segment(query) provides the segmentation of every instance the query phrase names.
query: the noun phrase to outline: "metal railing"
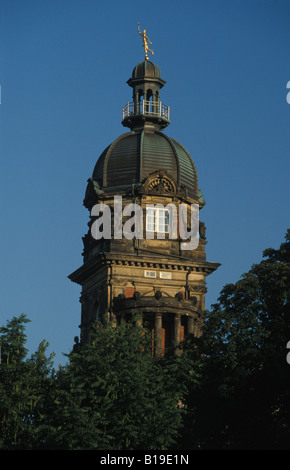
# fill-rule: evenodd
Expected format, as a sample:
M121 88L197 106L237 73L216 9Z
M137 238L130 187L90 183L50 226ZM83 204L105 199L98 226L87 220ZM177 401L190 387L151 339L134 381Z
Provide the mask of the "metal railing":
M151 101L143 100L140 102L128 102L123 108L123 119L134 115L138 115L159 116L165 118L169 121L169 116L170 108L166 105L159 101Z

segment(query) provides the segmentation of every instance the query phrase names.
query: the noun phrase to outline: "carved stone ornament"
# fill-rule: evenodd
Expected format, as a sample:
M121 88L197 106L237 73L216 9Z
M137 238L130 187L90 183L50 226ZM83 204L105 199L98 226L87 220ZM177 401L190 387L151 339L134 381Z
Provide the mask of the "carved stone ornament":
M199 230L200 236L202 239L206 239L206 228L204 222L200 222L199 225Z
M171 178L166 175L165 173L157 173L159 174L151 175L147 180L145 183L144 188L147 191L151 193L166 194L171 193L175 193L176 191L176 187L174 183Z
M99 183L93 178L89 178L87 181L87 186L85 196L83 203L86 208L90 210L91 210L92 206L97 203L98 199L99 196L105 192L100 188L100 187Z

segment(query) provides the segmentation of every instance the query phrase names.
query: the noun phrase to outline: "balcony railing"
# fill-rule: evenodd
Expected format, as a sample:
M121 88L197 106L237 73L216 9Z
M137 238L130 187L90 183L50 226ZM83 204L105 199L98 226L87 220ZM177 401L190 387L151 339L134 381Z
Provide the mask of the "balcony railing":
M170 110L169 106L165 105L159 101L151 101L143 100L140 102L128 102L123 108L123 119L131 116L138 115L159 116L169 120L169 114Z

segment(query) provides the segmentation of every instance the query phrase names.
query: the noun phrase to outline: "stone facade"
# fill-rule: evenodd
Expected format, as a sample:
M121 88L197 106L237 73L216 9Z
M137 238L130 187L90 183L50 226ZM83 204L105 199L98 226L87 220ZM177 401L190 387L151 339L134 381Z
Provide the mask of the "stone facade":
M109 321L115 325L132 317L152 331L153 345L153 354L160 357L173 346L178 345L187 334L201 335L206 289L206 277L218 268L218 263L207 262L205 252L206 240L204 223L199 222L199 246L193 250L182 250L178 208L180 204L186 204L190 213L191 204L198 205L200 211L205 203L198 187L196 169L190 156L182 146L160 132L170 122L161 115L150 114L133 116L124 120L122 124L130 126L131 132L119 138L103 152L97 163L92 176L88 181L84 204L91 214L93 206L102 203L110 208L112 237L108 239L103 238L96 240L92 235L92 227L96 217L91 215L88 232L84 237L83 265L68 277L73 281L82 287L81 300L80 344L90 341L90 330L97 320L104 322ZM129 204L138 204L142 209L143 237L129 239L123 236L116 239L113 235L115 202L114 196L122 196L122 210ZM156 230L151 232L150 238L146 237L146 228L148 228L148 204L165 207L169 204L176 206L177 232L175 238L170 237L166 230L161 234ZM161 81L159 69L154 64L154 72L158 77L142 77L138 71L136 79L136 68L146 73L149 64L142 68L138 63L128 83L134 87L133 98L140 97L138 89L146 81L146 90L150 89L150 80L154 82L154 94L159 97L158 83L163 86L165 82ZM123 227L128 217L123 214L122 219ZM141 109L138 103L138 114Z

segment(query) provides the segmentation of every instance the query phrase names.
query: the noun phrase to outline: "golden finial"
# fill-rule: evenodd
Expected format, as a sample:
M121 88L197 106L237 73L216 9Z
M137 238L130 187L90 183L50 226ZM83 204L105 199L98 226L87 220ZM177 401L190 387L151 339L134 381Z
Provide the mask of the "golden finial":
M144 29L142 33L140 30L140 25L138 21L138 31L141 36L142 36L143 44L145 55L145 60L149 60L148 53L148 51L152 53L154 56L154 52L148 48L148 44L147 42L148 40L149 44L152 44L150 40L149 39L146 34L146 30Z

